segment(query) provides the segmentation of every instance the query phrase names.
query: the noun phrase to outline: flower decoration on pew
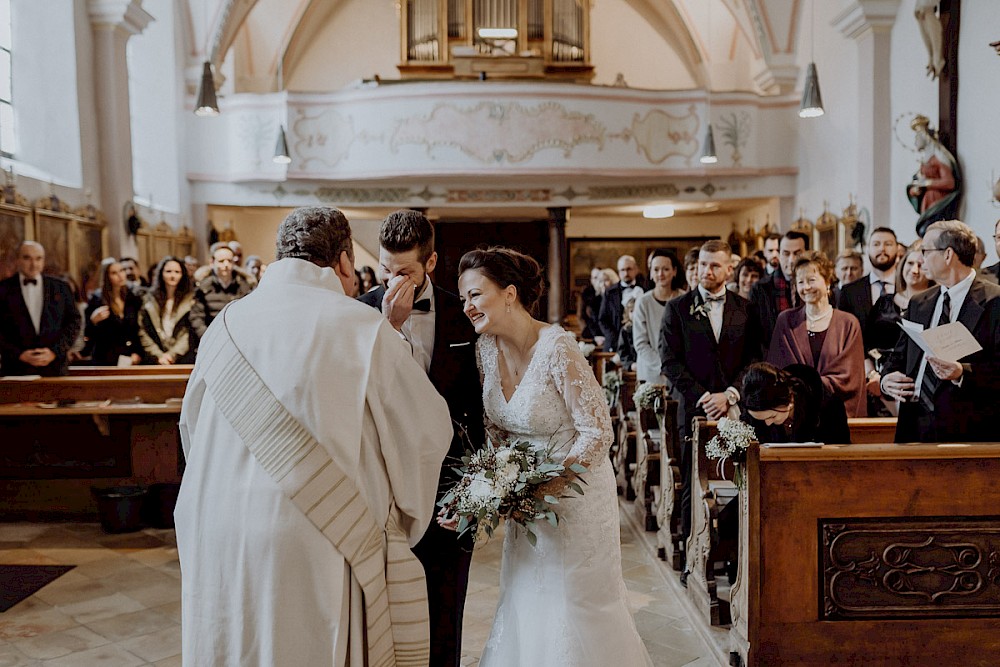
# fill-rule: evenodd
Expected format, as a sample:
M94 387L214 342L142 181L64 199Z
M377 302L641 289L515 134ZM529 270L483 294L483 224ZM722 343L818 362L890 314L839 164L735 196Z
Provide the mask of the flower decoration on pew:
M720 474L727 460L732 459L735 464L734 481L738 489L743 489L745 485L741 464L745 463L748 449L752 443L757 441L757 436L752 426L741 421L724 417L718 421L717 427L718 433L706 443L705 452L707 457L718 461L718 467Z
M586 483L581 476L588 469L576 463L565 465L553 459L553 446L539 447L525 441L492 443L488 440L484 447L474 452L469 451L462 459L463 465L452 469L460 476L460 480L438 503L448 515L458 517L458 530L461 535L472 530L476 541L491 538L502 520L506 519L517 529L523 529L530 544L536 545L536 522L547 521L553 526L558 526L559 518L556 509L560 499L574 497L566 495L556 497L545 493L541 486L562 476L568 479L567 488L580 495L584 494L582 485Z
M618 393L623 383L622 374L616 370L608 370L603 375L602 384L606 394L607 401L610 406L614 406L617 400Z
M578 343L579 348L581 353L585 358L589 358L592 353L597 349L595 344L580 340Z
M666 387L662 384L652 383L647 382L640 385L634 394L633 399L637 407L641 409L658 411L661 404Z

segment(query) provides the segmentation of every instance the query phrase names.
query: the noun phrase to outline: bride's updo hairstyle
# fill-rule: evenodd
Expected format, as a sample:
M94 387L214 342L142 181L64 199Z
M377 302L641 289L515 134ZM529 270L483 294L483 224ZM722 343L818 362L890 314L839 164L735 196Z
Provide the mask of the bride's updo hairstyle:
M544 285L542 268L536 260L531 257L508 248L498 247L473 250L464 254L460 261L458 271L459 276L469 270L477 270L490 280L503 288L513 285L517 292L517 299L528 312L534 312L543 291Z
M763 362L750 364L744 372L742 378L740 392L743 404L746 410L759 411L771 410L788 406L792 399L792 388L796 380L788 373L769 363Z

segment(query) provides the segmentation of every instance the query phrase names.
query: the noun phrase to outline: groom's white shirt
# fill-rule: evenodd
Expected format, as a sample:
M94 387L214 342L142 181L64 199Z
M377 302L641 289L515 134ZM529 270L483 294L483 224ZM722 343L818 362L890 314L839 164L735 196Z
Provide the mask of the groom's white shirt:
M361 665L361 591L342 555L281 492L217 410L196 366L188 385L180 424L187 465L175 515L182 574L182 641L185 665ZM273 263L255 292L228 306L227 319L234 340L276 398L312 434L357 485L377 523L384 523L393 500L403 513L411 546L421 537L431 518L438 475L452 436L448 410L405 343L377 311L344 295L335 273L302 260L286 259ZM220 335L218 317L205 336Z

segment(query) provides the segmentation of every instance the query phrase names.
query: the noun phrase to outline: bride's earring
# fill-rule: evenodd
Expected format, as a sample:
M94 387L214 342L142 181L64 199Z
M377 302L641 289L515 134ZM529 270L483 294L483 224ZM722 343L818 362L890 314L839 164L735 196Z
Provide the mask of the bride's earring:
M511 313L511 307L510 303L507 303L506 306L506 313L509 314Z

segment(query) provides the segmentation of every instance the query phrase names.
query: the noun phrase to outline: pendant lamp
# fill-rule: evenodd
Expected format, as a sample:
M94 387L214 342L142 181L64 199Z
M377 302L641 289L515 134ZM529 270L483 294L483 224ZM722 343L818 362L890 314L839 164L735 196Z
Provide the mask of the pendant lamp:
M699 161L703 164L714 164L718 161L714 139L713 127L709 121L706 134L704 141L702 153Z
M275 152L273 158L273 162L279 164L289 164L291 160L286 139L285 131L283 125L279 125L279 132L275 148Z
M206 117L216 116L220 113L217 100L213 74L210 61L205 61L203 65L203 72L196 105L194 112L197 116Z

